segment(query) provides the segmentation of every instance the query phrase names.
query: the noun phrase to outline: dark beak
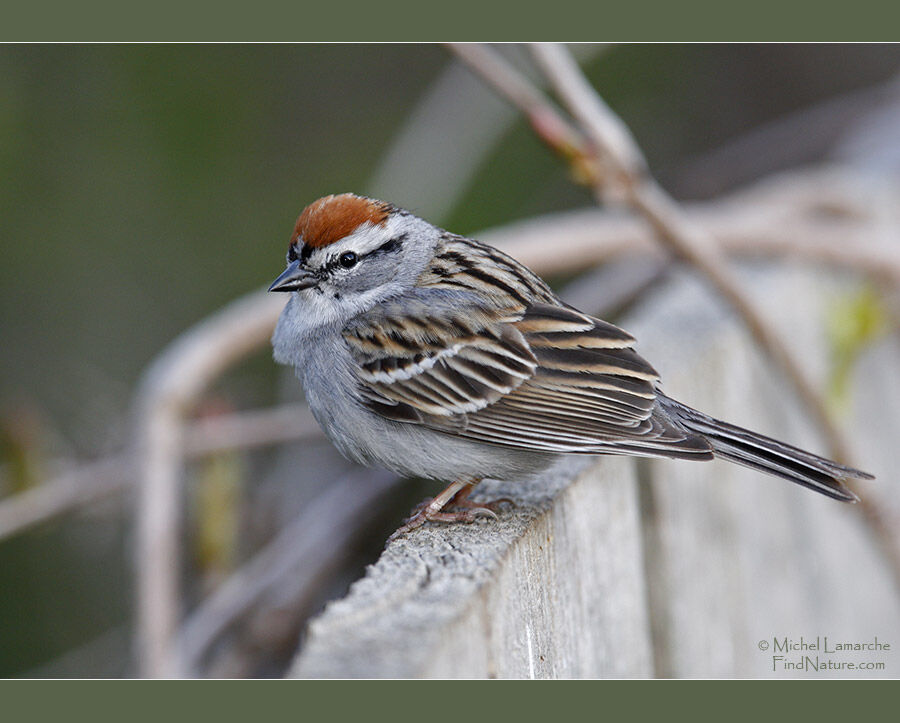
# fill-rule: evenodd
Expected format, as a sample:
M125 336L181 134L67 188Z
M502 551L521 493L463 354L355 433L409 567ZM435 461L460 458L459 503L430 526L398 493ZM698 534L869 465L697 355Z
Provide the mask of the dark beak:
M282 274L275 279L268 289L270 291L288 292L310 288L315 285L317 280L315 275L300 267L300 261L293 261Z

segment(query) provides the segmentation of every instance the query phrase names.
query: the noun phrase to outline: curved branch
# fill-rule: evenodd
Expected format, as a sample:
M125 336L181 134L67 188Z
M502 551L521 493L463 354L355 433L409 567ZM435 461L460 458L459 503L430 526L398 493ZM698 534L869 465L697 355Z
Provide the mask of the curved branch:
M137 635L138 661L142 675L150 677L172 677L178 674L181 665L172 646L179 619L180 491L184 445L182 419L204 389L225 368L263 345L269 338L285 300L272 295L256 292L236 301L181 336L154 362L143 378L138 396L135 448L139 488L136 561L137 569Z
M725 301L738 313L757 342L772 360L783 370L826 439L831 455L840 461L847 461L849 455L848 444L828 413L825 403L792 351L741 288L739 281L728 267L712 238L684 214L679 206L646 171L643 155L627 128L603 101L587 80L564 46L553 44L535 44L533 51L546 76L586 134L593 149L610 168L612 173L598 174L593 180L594 189L600 201L610 185L623 194L624 201L653 227L660 241L701 273Z

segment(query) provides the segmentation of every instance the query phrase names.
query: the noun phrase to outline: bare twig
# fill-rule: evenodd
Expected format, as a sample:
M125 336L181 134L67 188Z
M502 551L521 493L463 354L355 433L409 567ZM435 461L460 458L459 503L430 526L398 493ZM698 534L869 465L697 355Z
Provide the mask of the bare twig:
M789 256L859 271L888 283L900 283L900 263L895 254L865 246L872 236L854 223L874 216L874 206L852 192L857 177L834 170L788 174L755 186L723 200L694 205L698 214L691 223L707 226L704 242L720 242L726 251L744 255ZM575 257L575 268L602 261L612 255L638 250L633 243L643 244L641 252L648 252L651 239L637 222L627 217L599 211L582 211L553 215L509 225L503 231L482 233L481 238L502 246L543 274L570 271L570 259ZM528 80L489 47L452 43L448 46L467 66L537 125L539 137L558 153L580 164L579 171L586 172L594 164L583 158L592 152L585 138ZM633 157L637 151L621 130L617 131L619 155ZM555 246L561 236L567 237L567 254L560 254ZM545 124L560 130L554 134L541 132ZM644 162L631 160L630 165L640 170ZM778 225L775 215L786 214ZM551 119L543 125L540 119Z
M698 270L716 290L737 312L761 347L786 374L826 439L831 455L840 460L847 460L849 451L842 434L830 418L823 400L792 352L742 289L739 281L729 269L711 237L700 227L690 221L673 200L644 169L646 165L641 152L627 128L607 106L589 83L564 46L553 44L535 44L532 51L551 83L586 133L595 152L613 168L615 189L623 193L625 202L653 226L658 236L671 250ZM599 175L593 183L599 195L608 190L609 178Z
M17 535L31 527L90 504L101 498L123 492L131 486L136 475L133 456L123 453L69 469L22 493L0 500L0 540ZM203 456L225 450L245 449L300 439L322 437L322 432L305 405L291 404L264 410L256 410L222 415L185 423L183 453L186 458Z
M127 487L131 478L128 455L118 455L64 472L53 479L0 502L0 540L19 534L30 527L53 518L74 508L84 506L118 492Z
M184 451L186 456L200 456L226 450L243 449L323 436L321 429L305 404L285 404L270 409L249 411L213 416L193 422L185 428Z
M143 378L137 402L136 448L139 488L137 531L137 638L139 670L143 676L166 677L177 675L180 665L173 643L179 617L180 503L183 445L182 418L211 380L236 360L261 347L269 337L285 300L257 292L236 301L183 335L154 362Z
M560 97L564 105L577 121L581 132L585 134L590 148L589 153L599 156L613 178L596 177L595 185L605 184L612 180L631 186L641 183L647 172L647 164L639 147L625 124L606 104L585 78L563 45L549 44L532 44L532 52L550 83Z
M439 224L457 204L483 160L518 116L517 111L480 82L459 64L450 63L419 99L384 153L372 178L366 185L368 194L414 210L417 214ZM608 48L603 43L580 44L572 49L580 60L591 60ZM500 49L508 56L526 56L527 50L513 43ZM534 71L535 83L542 80Z
M535 133L553 149L571 161L586 157L583 137L524 75L519 72L496 52L484 45L459 43L447 45L463 62L484 79L499 93L522 112L530 122Z
M785 174L714 201L686 204L683 212L710 237L723 252L733 257L795 260L866 275L878 283L900 286L900 256L895 245L885 246L872 243L881 234L881 202L870 194L858 194L861 179L858 174L830 169ZM477 237L506 251L542 274L568 273L624 255L663 254L651 229L630 215L599 209L585 209L548 214L480 232ZM890 195L890 186L883 189Z

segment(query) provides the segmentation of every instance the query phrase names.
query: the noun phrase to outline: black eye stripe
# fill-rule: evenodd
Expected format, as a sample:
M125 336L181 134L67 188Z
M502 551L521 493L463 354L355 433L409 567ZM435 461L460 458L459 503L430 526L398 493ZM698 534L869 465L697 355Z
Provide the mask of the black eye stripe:
M403 241L407 238L408 234L404 233L390 239L373 250L361 255L353 251L346 251L337 256L330 259L324 264L322 271L329 272L339 267L347 269L353 268L358 262L364 258L378 254L395 252L401 249ZM299 259L304 263L308 260L313 250L310 246L304 245L300 248ZM296 248L292 246L289 250L289 258L294 261L297 257ZM354 257L351 263L350 256Z
M402 242L408 237L408 233L404 233L392 238L374 250L369 254L386 253L397 251L402 247Z

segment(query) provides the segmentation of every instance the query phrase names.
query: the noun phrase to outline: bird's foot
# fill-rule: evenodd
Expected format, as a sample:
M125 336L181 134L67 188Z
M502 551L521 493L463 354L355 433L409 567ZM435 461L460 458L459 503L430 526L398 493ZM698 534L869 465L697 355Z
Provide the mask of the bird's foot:
M489 517L497 520L497 514L486 507L473 507L473 508L451 512L434 512L426 508L417 512L407 519L404 524L400 527L387 539L390 542L423 525L427 522L441 522L450 523L459 522L470 523L481 517Z
M497 519L496 511L504 504L515 505L509 497L482 503L469 500L468 496L479 480L466 480L454 482L435 498L427 499L414 508L410 517L388 539L388 543L428 522L439 522L452 523L457 522L470 523L481 517Z

